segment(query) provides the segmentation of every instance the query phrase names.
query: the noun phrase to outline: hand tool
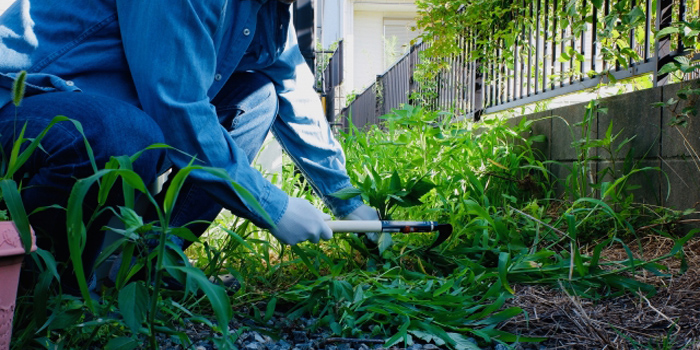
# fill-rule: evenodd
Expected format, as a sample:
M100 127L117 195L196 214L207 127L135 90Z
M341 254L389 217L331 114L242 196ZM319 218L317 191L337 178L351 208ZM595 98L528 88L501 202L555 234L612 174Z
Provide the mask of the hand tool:
M340 220L336 221L328 221L326 222L333 232L338 233L342 232L357 233L381 232L396 233L430 232L439 231L438 236L427 250L433 249L445 241L453 233L453 228L451 224L443 224L433 221L404 221L382 220Z

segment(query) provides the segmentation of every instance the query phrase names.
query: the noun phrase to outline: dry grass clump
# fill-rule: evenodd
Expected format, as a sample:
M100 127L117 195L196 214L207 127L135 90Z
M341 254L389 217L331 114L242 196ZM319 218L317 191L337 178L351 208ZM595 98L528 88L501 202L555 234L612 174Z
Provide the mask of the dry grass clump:
M542 345L549 349L700 349L700 239L696 238L688 242L684 249L689 269L684 275L677 275L681 265L679 259L664 261L673 277L659 277L650 273L637 275L637 280L657 286L657 294L649 297L631 295L601 300L589 300L544 286L519 286L513 299L509 301L510 305L521 307L527 314L507 321L500 329L516 334L549 338ZM648 236L628 246L637 252L639 258L650 259L668 253L673 246L673 241L664 237ZM620 246L613 246L602 251L601 260L620 261L627 259L627 252ZM633 247L640 247L643 254Z

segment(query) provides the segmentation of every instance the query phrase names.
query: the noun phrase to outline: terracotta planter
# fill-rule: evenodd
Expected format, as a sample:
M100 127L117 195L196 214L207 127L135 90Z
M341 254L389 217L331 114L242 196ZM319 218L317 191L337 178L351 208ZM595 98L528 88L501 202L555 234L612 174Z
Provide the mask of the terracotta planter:
M21 265L25 255L25 251L14 223L9 221L1 221L0 224L0 350L9 349L12 331L12 325L19 279ZM35 239L32 232L32 251L36 251Z

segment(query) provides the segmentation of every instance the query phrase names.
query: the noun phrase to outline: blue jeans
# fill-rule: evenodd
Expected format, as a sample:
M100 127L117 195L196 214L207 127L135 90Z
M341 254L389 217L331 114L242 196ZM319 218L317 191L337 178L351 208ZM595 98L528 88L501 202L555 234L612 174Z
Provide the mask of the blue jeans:
M94 152L94 158L99 170L113 156L133 154L154 143L162 143L164 138L160 129L150 117L138 108L119 100L108 97L74 92L56 92L25 97L18 109L11 103L0 110L0 138L5 156L8 157L14 139L26 122L25 138L35 138L56 115L64 115L81 123L85 136ZM41 143L42 148L36 150L18 173L16 180L22 182L22 198L28 213L40 208L53 205L65 207L71 190L77 179L88 177L94 173L82 136L71 122L60 122L52 127ZM30 222L37 235L37 244L43 249L52 250L58 262L68 262L69 256L66 228L66 214L64 209L53 208L30 214ZM105 211L87 228L87 241L83 256L83 263L88 277L101 247L104 235L101 229L109 220L109 214ZM146 184L154 181L167 153L162 150L148 150L133 165L134 171L138 173ZM84 204L84 219L88 218L95 212L97 191L96 187L89 192ZM123 205L122 191L117 187L112 192L107 202L109 206ZM63 282L65 287L75 287L72 273L64 274Z
M249 162L252 162L259 151L277 115L278 110L277 93L271 80L261 73L247 72L241 72L233 75L211 102L215 106L220 123L229 133L238 146L246 153ZM177 201L170 223L171 227L187 227L198 237L202 235L224 207L192 181L185 181ZM183 242L178 236L171 239L185 249L191 242ZM191 223L198 220L205 221L201 223ZM165 191L161 191L161 198ZM149 216L154 218L152 212Z
M19 109L10 104L0 110L0 136L5 154L9 154L15 132L19 133L24 122L28 123L25 137L30 138L39 134L55 115L64 115L81 123L86 137L92 148L99 169L114 155L131 155L154 143L163 143L162 131L148 115L131 105L112 98L81 93L66 92L37 95L25 98ZM71 123L63 122L53 127L42 142L44 151L37 150L19 173L29 180L24 183L23 198L27 211L56 204L65 207L72 187L76 179L87 177L94 173L81 136ZM277 113L277 96L272 82L262 74L242 73L234 75L212 102L216 106L220 122L245 152L249 161L253 159L261 147ZM187 226L199 237L210 225L205 223L187 224L193 221L213 221L223 207L191 181L186 181L181 191L170 223L171 227ZM31 214L30 221L37 234L38 246L54 251L58 261L67 262L69 258L64 209L50 209ZM100 230L109 220L109 215L100 215L88 229L86 247L83 256L83 263L88 277L100 250L105 233ZM161 150L148 150L135 162L134 169L147 184L154 181L163 166L166 152ZM91 193L92 200L85 200L85 219L91 216L95 205L96 193ZM123 205L120 189L114 189L107 205ZM64 288L74 289L74 280L69 273L64 279ZM146 219L155 220L155 213L147 213Z

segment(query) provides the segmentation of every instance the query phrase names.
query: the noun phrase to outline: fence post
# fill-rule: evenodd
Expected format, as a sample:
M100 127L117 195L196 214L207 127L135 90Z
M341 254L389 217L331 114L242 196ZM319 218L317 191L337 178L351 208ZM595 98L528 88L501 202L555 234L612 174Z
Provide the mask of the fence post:
M375 112L375 124L377 124L379 120L379 117L385 114L385 110L384 95L385 91L384 90L383 75L377 75L375 84L374 88L375 88L376 103Z
M473 121L480 121L484 106L484 92L485 94L482 67L480 60L476 59L473 62L474 71L473 72L474 76L473 83L474 85L472 86L474 97L473 101L474 103L472 107L473 113ZM482 50L476 42L474 48L476 50ZM469 57L468 54L464 53L466 57Z
M409 61L408 70L408 91L407 100L409 105L413 104L412 96L416 89L416 85L414 80L415 68L417 63L418 47L419 44L411 45L410 52L408 57Z
M331 86L325 94L325 98L326 118L329 123L333 123L335 121L336 99L336 86Z
M660 86L668 84L668 73L659 74L659 70L667 63L672 62L673 58L671 54L671 37L669 35L661 39L658 39L656 45L656 66L654 72L654 86ZM656 29L659 31L670 26L672 23L672 18L673 0L657 0L657 18Z

